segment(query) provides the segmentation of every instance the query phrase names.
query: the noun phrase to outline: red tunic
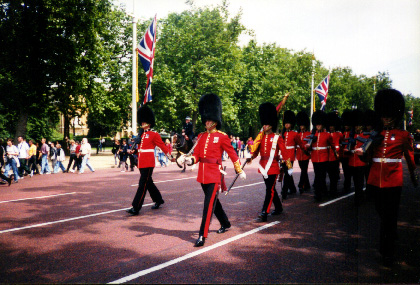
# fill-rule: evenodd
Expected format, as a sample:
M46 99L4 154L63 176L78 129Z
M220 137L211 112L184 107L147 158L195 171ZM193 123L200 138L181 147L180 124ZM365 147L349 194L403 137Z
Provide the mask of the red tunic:
M347 158L351 155L349 153L344 151L344 149L348 146L346 145L341 145L340 150L340 157ZM350 136L350 131L345 131L343 134L342 141L349 142L347 141L349 140L345 141L346 138L347 140Z
M292 131L286 131L283 133L283 137L285 148L285 152L282 152L283 159L286 160L290 159L291 162L295 160L295 154L296 146L301 146L299 147L304 148L304 145L300 139L300 138L299 134L295 131L290 130Z
M148 130L143 133L140 145L138 147L138 168L146 168L155 167L155 161L154 150L156 146L160 148L165 154L168 154L168 149L165 145L158 133L154 131Z
M309 160L311 156L303 151L299 144L298 146L297 144L296 153L296 158L298 161ZM308 131L304 131L306 132L300 132L298 133L299 139L303 142L305 141L303 140L311 134L312 133Z
M343 134L339 131L335 131L337 132L331 133L331 136L333 140L334 147L338 155L340 155L340 143L342 142ZM338 160L334 153L333 148L330 148L329 151L329 161L334 161Z
M329 161L329 151L328 147L333 146L334 146L333 139L331 135L327 132L325 130L320 132L317 131L315 135L317 137L316 141L312 143L311 159L313 163L324 162Z
M356 167L366 166L366 163L362 161L358 155L354 153L354 149L356 148L360 148L363 144L363 142L356 140L356 141L356 145L352 147L350 154L349 161L349 166ZM355 135L355 139L357 139L357 137L366 138L366 139L369 138L369 135L365 135L362 133Z
M229 157L233 163L236 171L240 171L240 162L235 150L232 147L230 139L226 133L216 130L213 131L200 133L197 138L198 142L193 155L195 163L200 162L198 171L197 180L201 184L221 183L221 175L220 168L222 164L222 157L223 151L226 151Z
M259 145L258 149L252 149L252 157L255 158L259 155L261 156L260 162L259 162L262 167L265 168L269 159L272 145L274 139L275 133L272 133L268 135L264 134L257 136L256 140L254 141L254 145ZM280 135L277 142L276 149L274 155L275 155L272 163L268 171L267 170L267 175L280 174L279 157L279 150L283 156L283 154L286 150L283 139ZM260 170L257 171L261 174Z
M410 172L415 170L416 166L414 160L413 143L413 139L409 132L397 129L393 129L391 130L384 130L380 133L384 138L380 145L373 149L372 159L372 163L367 184L381 188L396 187L401 187L403 184L403 171L401 159L404 154ZM391 161L386 159L394 159Z

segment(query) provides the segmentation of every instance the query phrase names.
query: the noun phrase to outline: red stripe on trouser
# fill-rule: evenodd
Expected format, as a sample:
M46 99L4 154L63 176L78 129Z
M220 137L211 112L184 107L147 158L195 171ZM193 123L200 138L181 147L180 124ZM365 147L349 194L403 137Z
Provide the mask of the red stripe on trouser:
M220 184L216 183L215 184L210 201L208 206L207 213L204 230L204 234L203 237L207 238L208 232L212 214L213 214L213 209L215 201L216 194L218 190L219 185Z
M275 191L275 187L278 176L277 174L276 177L272 186L271 191L271 196L270 201L267 208L266 212L269 213L270 211L274 196Z
M150 175L150 169L147 175L147 179L146 182L144 186L143 192L141 198L139 200L139 205L138 205L139 207L141 203L142 205L142 202L147 191L146 190L148 182Z

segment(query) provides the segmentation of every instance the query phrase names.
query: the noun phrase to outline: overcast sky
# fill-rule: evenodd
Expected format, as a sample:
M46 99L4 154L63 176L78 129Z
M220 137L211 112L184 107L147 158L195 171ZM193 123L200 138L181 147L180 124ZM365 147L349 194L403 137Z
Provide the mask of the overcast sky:
M304 50L315 53L316 59L321 61L326 68L349 67L358 75L374 76L378 72L388 72L395 88L406 94L411 94L416 97L420 97L420 0L257 0L229 0L229 8L231 15L236 15L242 7L242 22L246 28L254 30L258 43L275 43L279 46L297 51ZM135 8L134 15L143 20L153 17L156 13L158 18L165 18L170 12L179 12L189 9L184 0L116 0L121 3L125 3L127 12L133 13L133 2ZM197 7L222 4L222 0L195 0ZM245 43L250 39L242 36L241 43Z

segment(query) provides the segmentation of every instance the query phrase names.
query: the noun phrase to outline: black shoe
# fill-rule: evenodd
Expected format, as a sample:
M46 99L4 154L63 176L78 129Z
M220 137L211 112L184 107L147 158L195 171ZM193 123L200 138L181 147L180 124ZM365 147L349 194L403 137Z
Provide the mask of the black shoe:
M279 215L283 212L283 208L279 208L281 209L276 209L270 214L273 215Z
M231 226L230 222L229 225L225 226L221 226L221 228L216 232L219 234L224 233L228 230L227 229L231 227Z
M137 211L133 208L130 209L126 211L126 212L132 215L139 215L139 211Z
M205 237L204 237L200 235L198 239L197 239L195 244L194 247L200 247L204 245L205 241Z
M154 206L151 207L151 209L157 209L163 204L164 204L164 201L162 201L162 203L160 203L156 202Z
M267 220L267 213L264 211L262 212L258 215L258 221L262 222L266 222Z
M6 179L6 180L8 184L8 186L10 186L12 181L12 180L13 179L10 178Z

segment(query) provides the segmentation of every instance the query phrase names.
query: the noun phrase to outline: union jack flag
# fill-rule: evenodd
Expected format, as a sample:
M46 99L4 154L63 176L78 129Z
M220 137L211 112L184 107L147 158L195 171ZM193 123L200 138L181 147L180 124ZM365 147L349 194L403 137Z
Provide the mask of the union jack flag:
M324 111L325 109L326 104L327 100L329 84L330 74L328 74L326 78L315 88L315 92L316 92L321 102L321 106L320 110Z
M156 14L154 19L146 31L144 35L140 41L137 47L138 54L147 78L147 82L144 100L142 104L145 104L152 101L152 92L151 88L153 73L153 67L155 50L156 42L156 33L157 21Z

